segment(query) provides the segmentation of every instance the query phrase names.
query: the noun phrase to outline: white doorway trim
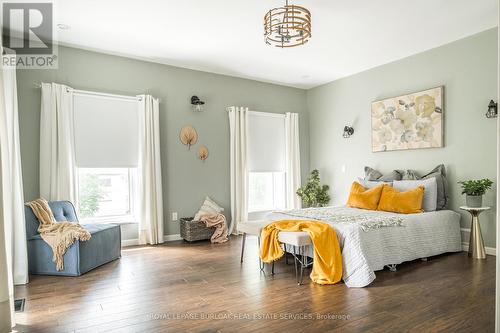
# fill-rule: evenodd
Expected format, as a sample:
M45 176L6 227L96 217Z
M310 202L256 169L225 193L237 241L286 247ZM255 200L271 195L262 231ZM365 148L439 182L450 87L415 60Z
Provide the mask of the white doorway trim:
M496 256L496 293L495 316L495 332L500 333L500 256ZM500 200L500 186L498 186L498 181L500 178L500 136L499 131L500 119L497 117L497 193L496 204L499 208ZM497 211L496 222L496 247L500 243L500 239L499 214ZM497 96L500 96L500 61L499 62L497 68L497 86L498 92ZM497 56L498 60L500 60L500 36L500 32L498 35L498 52ZM497 13L500 18L500 1L498 1L498 13Z

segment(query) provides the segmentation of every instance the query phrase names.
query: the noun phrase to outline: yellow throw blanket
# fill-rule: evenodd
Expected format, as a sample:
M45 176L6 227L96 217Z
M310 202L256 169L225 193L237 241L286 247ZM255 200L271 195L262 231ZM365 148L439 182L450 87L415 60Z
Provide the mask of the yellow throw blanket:
M273 222L264 227L261 232L261 238L260 257L263 262L269 263L282 257L284 252L278 239L278 233L281 231L287 231L294 232L303 231L308 233L312 241L314 249L314 259L312 271L310 277L313 282L320 284L334 284L340 281L342 277L342 259L341 252L335 230L330 225L318 221L298 220L283 220Z
M64 255L67 249L73 244L76 239L83 241L87 241L91 238L91 234L78 223L62 222L56 222L55 218L46 199L38 199L34 201L25 204L30 207L39 221L38 231L41 237L53 250L53 261L56 265L56 270L60 271L64 269Z

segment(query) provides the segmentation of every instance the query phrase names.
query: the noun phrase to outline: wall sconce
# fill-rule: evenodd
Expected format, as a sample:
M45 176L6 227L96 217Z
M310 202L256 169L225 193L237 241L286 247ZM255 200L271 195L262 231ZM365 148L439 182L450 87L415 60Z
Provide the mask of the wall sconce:
M343 136L344 138L348 138L352 136L354 132L354 128L350 126L346 125L344 128Z
M196 96L195 95L191 97L191 102L194 111L201 112L202 110L202 105L206 104Z
M497 103L495 103L492 99L489 103L488 108L488 112L487 110L486 117L489 118L495 118L498 116Z

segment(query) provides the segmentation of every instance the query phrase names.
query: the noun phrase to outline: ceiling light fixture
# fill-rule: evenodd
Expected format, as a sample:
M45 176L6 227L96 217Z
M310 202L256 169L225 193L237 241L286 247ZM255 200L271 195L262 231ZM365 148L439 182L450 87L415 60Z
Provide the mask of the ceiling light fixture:
M311 37L311 14L309 10L304 7L295 5L289 5L288 0L285 0L285 5L282 7L274 8L268 11L264 18L264 34L266 44L282 48L302 45L308 42Z

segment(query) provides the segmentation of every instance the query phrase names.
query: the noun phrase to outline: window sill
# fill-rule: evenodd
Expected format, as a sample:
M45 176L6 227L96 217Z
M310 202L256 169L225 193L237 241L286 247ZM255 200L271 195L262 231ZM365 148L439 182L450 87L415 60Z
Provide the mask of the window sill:
M268 208L270 209L265 209L252 211L248 211L249 214L254 213L264 213L276 211L280 210L284 210L285 209L275 208Z
M138 224L138 222L136 221L127 221L109 220L88 220L86 221L80 221L80 224L84 225L89 224L110 224L125 225L129 225Z

